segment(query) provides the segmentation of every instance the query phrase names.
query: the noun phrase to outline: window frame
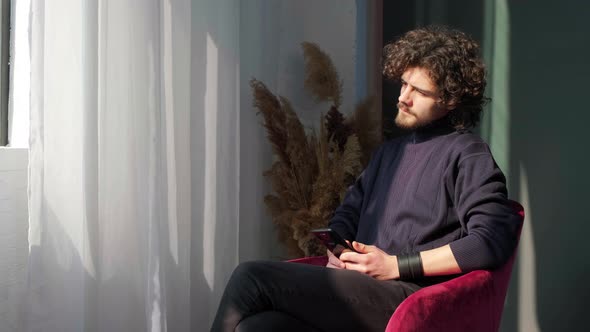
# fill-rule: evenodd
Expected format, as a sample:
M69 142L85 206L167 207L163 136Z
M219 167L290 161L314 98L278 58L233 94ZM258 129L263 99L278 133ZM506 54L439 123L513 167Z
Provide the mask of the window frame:
M8 138L9 92L10 60L10 32L11 4L11 0L0 0L0 146L6 146L9 142Z

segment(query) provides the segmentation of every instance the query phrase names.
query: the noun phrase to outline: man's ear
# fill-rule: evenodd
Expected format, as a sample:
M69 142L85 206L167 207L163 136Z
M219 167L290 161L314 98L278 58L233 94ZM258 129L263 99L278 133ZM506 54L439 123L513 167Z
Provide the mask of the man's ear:
M439 104L440 107L439 108L440 110L444 115L445 116L449 114L451 112L456 108L456 104L454 103L447 103L443 104Z
M454 110L457 106L457 101L454 99L452 99L452 100L446 103L446 108L449 112L450 111Z

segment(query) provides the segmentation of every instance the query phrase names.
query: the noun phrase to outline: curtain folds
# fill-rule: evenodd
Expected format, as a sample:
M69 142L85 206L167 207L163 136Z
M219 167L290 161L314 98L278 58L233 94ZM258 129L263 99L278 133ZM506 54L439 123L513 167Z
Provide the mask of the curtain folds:
M31 115L29 209L29 260L23 331L186 331L207 329L223 287L238 259L239 149L238 56L239 4L237 0L194 1L186 0L74 0L52 1L33 0L31 6Z

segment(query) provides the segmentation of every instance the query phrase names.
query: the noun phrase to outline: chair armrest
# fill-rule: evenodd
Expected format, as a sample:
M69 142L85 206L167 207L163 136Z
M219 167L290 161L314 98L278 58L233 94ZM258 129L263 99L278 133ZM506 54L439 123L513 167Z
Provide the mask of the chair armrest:
M516 247L514 252L507 262L501 267L495 270L476 270L442 283L423 288L411 295L399 305L387 324L386 332L435 331L498 331L506 294L514 261L516 257ZM518 202L510 201L517 214L524 220L524 209ZM522 228L522 223L516 237L519 239Z
M492 272L484 270L477 270L439 284L425 287L414 293L401 303L390 319L385 332L436 331L497 331L494 308L495 298L495 287L492 278Z
M328 261L328 257L326 256L315 256L313 257L307 257L290 260L287 262L306 264L321 266L326 266L326 265Z

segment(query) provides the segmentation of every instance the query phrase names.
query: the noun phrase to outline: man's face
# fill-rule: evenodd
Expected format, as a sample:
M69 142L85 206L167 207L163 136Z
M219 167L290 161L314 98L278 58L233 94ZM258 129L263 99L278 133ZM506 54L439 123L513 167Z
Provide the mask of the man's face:
M428 71L420 67L411 67L406 70L401 77L401 88L400 95L398 99L398 114L395 120L396 125L401 128L413 130L429 124L443 117L448 114L450 108L439 103L440 99L438 92L435 85L428 75Z

